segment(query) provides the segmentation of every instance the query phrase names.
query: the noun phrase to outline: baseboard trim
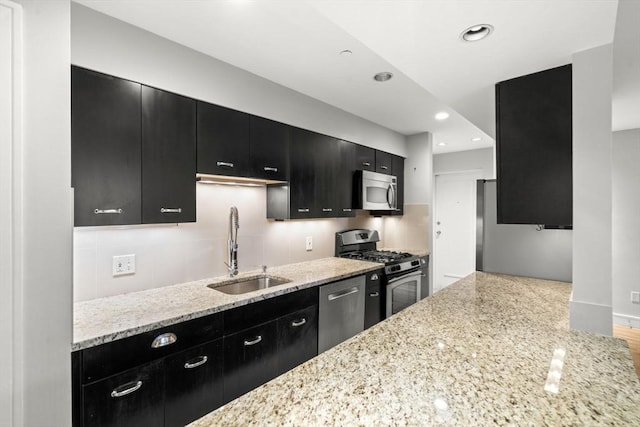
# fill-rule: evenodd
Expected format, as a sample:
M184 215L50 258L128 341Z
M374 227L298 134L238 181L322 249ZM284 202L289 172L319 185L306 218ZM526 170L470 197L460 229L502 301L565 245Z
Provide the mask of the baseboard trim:
M571 298L570 303L570 328L576 330L591 332L608 336L612 336L613 332L612 319L613 314L611 306L591 303L582 301L575 301Z
M640 328L640 316L635 316L627 315L619 313L613 313L613 323L619 325L631 327L636 328Z

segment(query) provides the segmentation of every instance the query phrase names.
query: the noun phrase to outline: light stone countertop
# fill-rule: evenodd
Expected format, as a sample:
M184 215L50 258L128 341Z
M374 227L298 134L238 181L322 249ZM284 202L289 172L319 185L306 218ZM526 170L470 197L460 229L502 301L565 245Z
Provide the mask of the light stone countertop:
M568 329L570 285L565 283L477 272L422 301L192 423L190 427L268 425L310 426L379 425L428 425L489 426L499 425L566 426L600 425L623 426L640 426L640 386L626 341Z
M290 283L239 295L230 295L208 288L208 284L216 283L223 284L231 279L227 276L218 277L131 293L74 303L74 323L72 351L83 349L195 318L303 289L320 285L382 268L383 264L331 257L310 261L269 268L267 275L290 279ZM233 280L261 276L261 270L238 274Z

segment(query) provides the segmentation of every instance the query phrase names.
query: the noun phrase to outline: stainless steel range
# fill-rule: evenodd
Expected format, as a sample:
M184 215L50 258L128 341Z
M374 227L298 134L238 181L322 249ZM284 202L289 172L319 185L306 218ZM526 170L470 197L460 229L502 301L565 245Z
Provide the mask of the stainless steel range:
M381 281L383 294L381 311L384 318L396 313L421 299L422 285L422 274L420 257L409 253L403 252L377 250L377 243L380 239L377 230L357 229L337 232L335 236L335 256L366 261L376 262L385 264L384 270L385 274Z

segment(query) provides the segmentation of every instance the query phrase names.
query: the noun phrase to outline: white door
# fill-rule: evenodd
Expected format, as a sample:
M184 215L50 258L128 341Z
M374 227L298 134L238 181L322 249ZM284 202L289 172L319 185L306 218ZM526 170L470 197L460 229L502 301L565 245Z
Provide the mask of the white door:
M482 178L482 171L465 172L436 175L435 182L434 222L433 226L434 234L433 252L434 268L434 281L433 292L436 292L475 271L476 198L476 181Z

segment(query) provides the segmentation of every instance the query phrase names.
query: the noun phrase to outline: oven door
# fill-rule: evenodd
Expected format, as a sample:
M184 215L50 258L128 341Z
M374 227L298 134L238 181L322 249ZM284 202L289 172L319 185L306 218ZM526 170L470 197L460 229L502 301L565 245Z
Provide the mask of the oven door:
M415 303L421 299L421 290L422 272L418 270L388 280L385 290L386 292L386 318Z

